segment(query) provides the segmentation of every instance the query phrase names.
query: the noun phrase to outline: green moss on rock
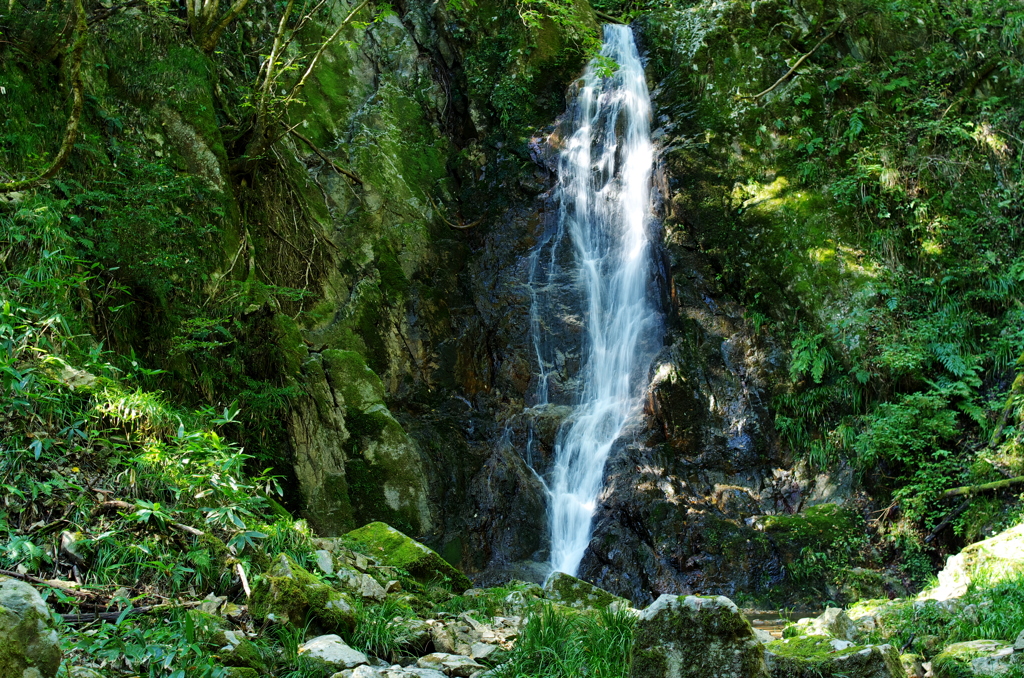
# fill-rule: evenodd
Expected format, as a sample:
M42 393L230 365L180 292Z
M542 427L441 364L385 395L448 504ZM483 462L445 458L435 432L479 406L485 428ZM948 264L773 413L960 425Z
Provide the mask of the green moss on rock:
M1014 652L1011 644L994 640L975 640L949 645L931 661L935 678L972 678L979 675L1000 675L1015 669L1018 675L1024 672L1024 653Z
M326 584L297 564L287 554L280 554L274 561L270 569L256 581L249 607L250 612L254 618L261 620L269 619L301 626L312 618L327 630L351 631L355 625L355 615L345 595Z
M53 628L48 609L36 591L28 584L0 576L0 676L15 678L34 675L40 678L51 678L56 675L62 656L58 636Z
M629 671L629 678L705 678L710 675L725 678L766 678L768 674L761 643L756 640L751 626L732 601L722 596L708 597L662 595L658 600L640 613Z
M851 643L819 636L798 636L767 643L765 655L772 678L900 678L904 675L898 651L892 645L855 645Z
M425 583L441 581L449 582L453 590L462 591L471 588L471 583L466 576L449 564L434 551L383 522L374 522L346 534L346 541L386 565L403 569L418 581Z
M556 572L551 575L545 583L544 588L546 598L577 609L600 609L616 604L624 609L632 606L629 601L614 595L587 582L562 572Z

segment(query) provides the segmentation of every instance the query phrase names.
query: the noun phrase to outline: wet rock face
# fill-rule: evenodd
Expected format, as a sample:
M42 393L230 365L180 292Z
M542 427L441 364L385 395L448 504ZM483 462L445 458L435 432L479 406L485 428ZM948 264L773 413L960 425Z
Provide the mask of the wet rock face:
M798 510L806 491L806 482L774 471L780 466L766 391L781 358L774 348L759 341L742 320L740 310L704 283L699 258L674 256L672 262L673 307L667 347L655 362L644 421L618 444L606 468L605 490L595 518L593 539L579 574L603 587L643 605L663 593L733 594L737 591L764 592L784 576L778 552L766 535L747 524L754 515Z

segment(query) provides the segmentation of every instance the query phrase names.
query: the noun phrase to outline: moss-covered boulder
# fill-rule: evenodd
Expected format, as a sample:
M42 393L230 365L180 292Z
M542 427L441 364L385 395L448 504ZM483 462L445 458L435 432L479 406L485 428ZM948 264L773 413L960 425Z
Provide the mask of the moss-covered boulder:
M823 636L848 641L854 641L858 633L857 626L843 610L839 608L829 607L823 614L816 618L802 618L797 623L785 628L783 634L787 638L803 635L814 636Z
M630 663L629 678L705 678L712 675L721 678L765 678L769 675L765 662L762 644L755 639L752 627L733 602L724 596L708 597L662 595L651 605L640 613Z
M631 607L630 601L612 594L594 585L565 573L557 572L551 575L544 584L544 597L548 599L576 609L596 609L609 607L614 604L624 609Z
M993 676L1007 674L1014 668L1019 672L1024 672L1024 652L1015 652L1011 644L993 640L973 640L949 645L931 661L935 678L967 678L975 676Z
M15 678L51 678L56 675L62 656L58 635L53 627L48 608L34 588L17 580L0 577L0 676Z
M290 623L301 627L312 617L323 629L350 631L355 627L355 614L349 600L345 595L318 579L285 554L280 554L265 573L255 583L249 609L255 619Z
M403 569L418 581L425 583L449 582L454 591L462 592L473 586L467 577L448 563L434 551L384 523L374 522L346 534L349 542L364 550L372 557L385 565Z
M244 667L226 667L226 678L259 678L260 674L255 669Z
M923 599L946 600L963 596L977 575L983 573L987 581L991 584L1024 572L1024 523L966 547L957 554L949 557L945 566L938 574L936 585L922 592L918 597Z
M856 645L848 641L813 635L787 638L770 643L766 646L765 657L771 676L776 678L901 678L905 675L897 649L890 645Z

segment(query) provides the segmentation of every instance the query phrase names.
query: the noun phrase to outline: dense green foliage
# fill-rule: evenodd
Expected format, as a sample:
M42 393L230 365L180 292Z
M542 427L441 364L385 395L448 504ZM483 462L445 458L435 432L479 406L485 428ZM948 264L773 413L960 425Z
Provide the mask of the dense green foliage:
M531 615L507 662L498 669L498 675L504 678L568 678L582 675L609 678L625 676L628 668L628 658L633 639L633 629L636 621L632 614L609 607L597 611L581 613L545 603Z
M932 529L957 504L938 498L943 489L1021 474L1016 405L1010 427L996 430L1024 348L1024 317L1021 310L1024 175L1020 100L1024 89L1023 13L1016 2L943 4L903 0L895 2L846 2L823 6L819 12L782 2L762 3L754 13L743 3L704 4L645 12L641 21L653 37L653 65L663 77L675 125L665 159L690 184L673 197L673 219L686 225L699 248L715 261L718 285L745 305L751 326L768 340L790 346L789 380L779 384L774 402L778 432L792 454L822 468L846 461L858 469L873 492L894 504L876 526L907 549L921 549L911 531ZM979 500L954 524L958 534L969 541L999 518L1002 505Z

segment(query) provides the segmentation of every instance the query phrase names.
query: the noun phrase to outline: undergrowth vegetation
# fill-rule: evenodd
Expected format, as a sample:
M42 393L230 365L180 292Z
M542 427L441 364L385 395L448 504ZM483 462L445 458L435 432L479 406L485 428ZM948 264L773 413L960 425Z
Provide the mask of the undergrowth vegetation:
M543 603L529 618L508 659L495 673L502 678L570 678L576 676L592 676L604 678L618 678L626 675L636 619L630 612L609 607L594 611L578 612Z
M718 286L746 306L747 320L759 335L789 348L789 375L775 390L776 426L789 453L821 470L848 463L887 507L872 527L905 553L927 550L922 540L964 499L943 497L944 489L1021 476L1019 390L1010 391L1024 355L1024 259L1021 254L1024 235L1024 119L1018 102L1024 91L1024 15L1018 3L960 1L941 6L915 0L849 0L812 16L784 2L760 4L754 12L745 3L604 3L639 15L654 44L652 64L665 78L665 112L673 118L666 163L688 186L673 197L674 219L686 224L698 247L715 260ZM1007 519L1001 503L980 499L974 500L937 542L951 548L989 533ZM907 561L908 575L920 582L937 561Z

